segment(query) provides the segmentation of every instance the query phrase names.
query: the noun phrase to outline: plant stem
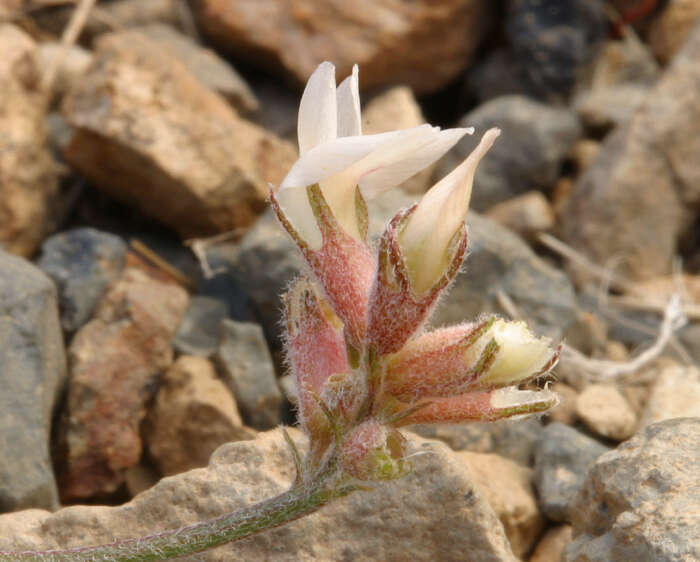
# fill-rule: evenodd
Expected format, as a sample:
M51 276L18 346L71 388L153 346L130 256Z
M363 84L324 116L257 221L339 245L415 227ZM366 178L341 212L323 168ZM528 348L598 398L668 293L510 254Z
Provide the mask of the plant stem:
M0 562L28 561L45 562L79 562L83 561L140 562L160 560L197 553L287 523L317 510L331 501L349 494L358 488L352 486L339 484L335 478L329 478L305 486L295 487L277 496L253 505L245 507L220 517L181 528L134 539L129 539L102 545L59 550L12 552L0 551Z

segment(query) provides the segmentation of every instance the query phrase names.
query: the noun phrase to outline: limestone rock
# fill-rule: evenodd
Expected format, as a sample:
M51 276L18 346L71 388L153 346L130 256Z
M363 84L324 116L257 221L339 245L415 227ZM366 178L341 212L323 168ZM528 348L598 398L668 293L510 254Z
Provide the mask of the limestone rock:
M477 107L460 120L459 126L466 127L473 126L476 130L474 135L464 137L438 164L436 177L444 176L465 159L475 147L486 129L498 126L503 132L478 166L470 206L477 211L483 211L493 205L535 189L551 188L559 176L563 159L581 135L582 131L575 114L567 109L557 108L537 102L523 96L512 95L496 98Z
M238 117L223 99L203 86L181 63L155 42L139 34L111 34L100 39L93 64L80 84L70 92L63 105L68 123L76 130L64 154L68 161L98 187L117 199L131 204L175 229L184 237L203 236L248 226L264 208L269 183L278 184L297 156L291 145Z
M217 354L217 359L222 371L222 377L234 394L245 420L253 427L259 429L268 429L280 423L280 411L282 396L276 381L274 367L261 327L253 323L239 322L227 319L221 323L221 338Z
M655 378L652 384L651 392L641 419L640 425L644 426L668 419L687 417L700 417L700 370L693 366L673 366L664 367Z
M337 65L339 77L349 74L354 63L361 67L361 87L366 89L389 84L407 84L419 93L437 90L455 78L470 62L481 39L489 29L490 12L489 3L481 0L456 0L401 2L394 0L358 0L351 2L340 0L298 0L294 2L199 0L194 4L201 28L208 37L222 48L242 57L261 63L276 71L282 70L303 83L318 65L327 59Z
M586 425L591 430L602 437L620 441L627 439L633 434L637 426L637 418L635 412L625 398L615 386L600 384L593 384L586 387L578 397L576 401L576 412L578 416Z
M89 320L96 305L109 284L120 275L125 263L127 248L123 240L117 236L86 227L60 233L49 237L42 245L42 254L37 264L56 284L58 290L61 313L61 324L66 332L74 332Z
M228 388L218 377L213 366L207 359L193 356L181 356L162 377L155 401L145 423L145 436L150 456L164 475L170 475L206 465L213 451L224 443L253 438L256 432L244 427L235 402Z
M55 509L59 504L49 451L52 414L63 388L66 376L65 354L59 321L56 290L51 280L38 269L24 259L0 251L0 512L31 508Z
M573 542L566 550L565 560L569 562L586 562L616 560L632 560L642 562L665 562L688 561L700 559L700 489L697 476L700 471L700 418L677 418L648 426L618 448L603 455L595 462L588 474L571 512L573 516Z
M700 108L694 95L700 75L700 24L692 32L686 45L650 92L645 102L625 126L616 130L605 139L599 156L591 166L576 182L574 190L561 215L561 227L564 240L598 264L605 264L611 257L624 257L617 272L634 279L642 279L669 273L678 238L693 217L691 209L700 199L700 166L694 157L700 150ZM579 281L585 280L585 273L572 271Z
M583 482L587 471L596 458L608 450L608 448L571 427L556 422L548 425L543 432L535 448L534 480L541 509L548 518L560 522L569 522L571 518L570 506Z
M47 134L44 123L44 106L39 84L40 79L36 44L28 35L13 25L0 23L0 121L0 202L0 246L12 253L27 256L31 256L40 243L49 226L51 203L58 193L57 174L58 169L47 147Z
M516 562L498 519L473 484L463 463L444 445L413 438L411 448L429 453L413 457L415 472L399 481L378 484L372 492L360 492L338 501L309 516L245 540L197 555L196 559L208 562L222 562L226 560L254 560L262 562L288 562L324 560L357 560L475 562ZM48 548L100 543L180 527L214 517L279 493L288 488L294 473L292 458L279 430L260 435L256 440L223 445L213 456L208 467L161 480L158 484L122 507L73 506L52 514L38 510L0 516L0 549ZM304 447L298 431L292 431L295 440Z
M457 455L466 463L477 490L482 493L502 523L515 555L522 558L531 550L544 527L545 521L539 512L532 485L532 469L525 467L498 455L463 452Z
M93 319L79 330L69 348L71 376L66 408L59 427L60 467L59 482L62 499L70 500L111 493L122 484L124 470L138 463L143 449L138 427L145 414L145 404L151 393L149 389L158 373L169 366L172 360L171 340L187 307L187 295L181 287L153 280L139 270L126 269L121 277L100 300Z

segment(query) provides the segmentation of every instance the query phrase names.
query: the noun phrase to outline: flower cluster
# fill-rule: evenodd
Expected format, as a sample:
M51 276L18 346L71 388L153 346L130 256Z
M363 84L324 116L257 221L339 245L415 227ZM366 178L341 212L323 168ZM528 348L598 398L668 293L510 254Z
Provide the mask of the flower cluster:
M402 435L395 429L405 424L497 419L544 411L558 404L556 394L546 390L520 390L518 386L550 371L559 357L545 338L536 338L523 323L491 318L426 332L424 327L435 304L457 274L468 248L465 221L476 167L501 132L497 129L487 130L475 150L457 168L431 188L416 205L399 211L389 222L375 247L367 241L368 218L366 200L394 187L441 157L472 129L459 128L444 130L427 125L375 135L362 135L357 68L336 88L334 66L323 62L310 78L302 97L298 120L299 158L270 200L277 216L300 249L309 267L309 275L296 281L286 296L287 355L298 387L300 424L312 441L306 468L320 467L329 455L334 455L344 473L363 480L396 478L408 471Z

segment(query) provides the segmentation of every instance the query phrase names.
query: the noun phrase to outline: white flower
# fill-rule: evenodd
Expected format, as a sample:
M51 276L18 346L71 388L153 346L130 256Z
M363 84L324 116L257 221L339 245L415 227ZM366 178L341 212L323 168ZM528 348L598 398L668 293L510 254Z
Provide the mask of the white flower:
M307 83L300 105L298 120L298 141L301 155L281 184L276 196L286 216L302 239L314 250L322 246L322 236L307 197L306 187L318 183L326 200L343 229L357 239L361 239L356 206L355 190L358 185L364 198L371 198L388 189L395 187L439 158L453 146L463 135L473 131L465 128L442 130L428 125L380 134L362 136L357 67L336 89L334 65L325 61L314 72Z
M432 288L448 268L448 252L450 244L464 222L469 206L475 172L478 164L500 134L500 129L492 128L485 133L479 144L464 162L431 188L423 197L399 236L399 241L413 289L416 294L421 295Z

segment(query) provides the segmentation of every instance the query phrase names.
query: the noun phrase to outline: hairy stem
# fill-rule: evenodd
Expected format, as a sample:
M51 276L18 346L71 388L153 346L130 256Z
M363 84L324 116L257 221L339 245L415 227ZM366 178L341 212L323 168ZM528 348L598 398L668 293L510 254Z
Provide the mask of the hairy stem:
M51 562L111 561L116 562L140 562L160 560L196 553L281 525L312 513L331 501L349 494L357 489L355 486L338 484L337 480L331 478L329 483L326 479L305 486L295 487L282 494L217 518L182 528L135 539L129 539L101 545L58 550L13 552L0 551L0 562L22 561Z

